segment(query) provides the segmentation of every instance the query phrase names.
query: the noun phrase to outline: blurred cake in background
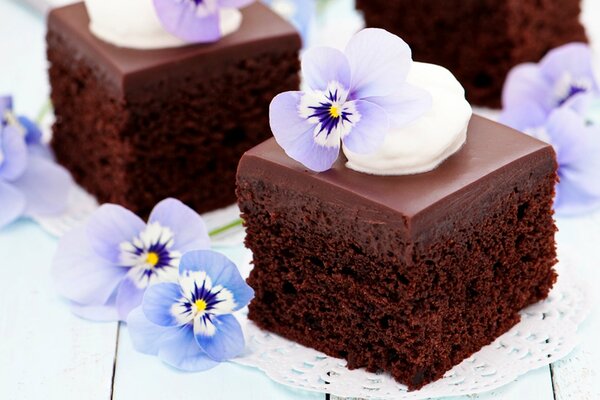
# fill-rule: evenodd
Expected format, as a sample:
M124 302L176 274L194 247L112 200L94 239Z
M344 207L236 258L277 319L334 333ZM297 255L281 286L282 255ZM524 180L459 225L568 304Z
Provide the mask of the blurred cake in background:
M56 117L52 144L59 162L69 169L78 183L101 201L120 204L142 215L147 214L156 202L167 197L176 197L202 213L234 203L235 172L239 158L245 151L269 137L268 106L275 93L298 88L300 37L292 26L263 4L255 3L241 9L210 10L208 5L191 2L149 2L145 1L90 0L54 10L49 14L47 39L51 95ZM180 11L182 18L168 19ZM163 15L155 4L164 4ZM241 0L229 4L253 3Z
M435 63L447 67L455 74L466 90L469 101L479 106L499 107L503 82L510 68L520 63L531 61L537 61L551 49L565 43L586 41L586 34L580 22L581 0L554 0L548 1L526 0L425 0L418 1L406 0L357 0L357 7L364 12L367 26L384 28L403 37L411 45L415 60Z

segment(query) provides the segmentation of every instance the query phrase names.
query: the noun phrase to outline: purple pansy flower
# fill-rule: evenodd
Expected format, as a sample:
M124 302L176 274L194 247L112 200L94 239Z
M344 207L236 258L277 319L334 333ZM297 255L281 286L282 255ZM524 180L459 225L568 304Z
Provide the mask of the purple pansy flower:
M204 43L217 41L222 37L221 14L222 10L241 8L251 4L255 0L153 0L157 15L164 29L175 36L187 42L194 43Z
M12 109L12 98L8 96L2 96L0 102L0 229L22 216L41 215L50 215L62 212L67 206L68 195L72 182L69 173L63 168L49 160L38 148L45 147L40 143L41 135L40 131L32 122L25 118L14 116Z
M588 46L580 43L572 43L550 51L539 64L528 63L517 66L510 72L504 87L503 96L504 107L499 120L503 123L552 144L557 154L560 180L556 188L555 210L560 214L575 214L589 211L600 206L600 125L592 118L594 114L600 114L600 94L592 63L592 55Z
M574 96L587 92L598 93L598 85L594 72L591 50L588 45L581 43L572 43L557 48L551 51L538 63L526 63L513 68L506 80L502 96L503 108L500 121L519 130L523 130L544 124L552 111L565 103Z
M146 289L157 283L176 281L179 262L183 253L192 250L209 248L210 241L203 219L192 209L175 199L166 199L156 205L146 223L130 211L118 205L106 204L93 213L85 225L75 229L61 238L53 263L53 278L59 293L70 301L74 312L83 317L96 320L125 320L130 311L139 305Z
M127 323L134 347L139 351L147 354L156 355L164 362L176 368L187 371L202 371L213 367L242 353L245 344L241 327L232 313L246 306L255 294L240 275L235 265L223 255L206 249L184 253L179 266L179 275L177 283L164 283L153 286L146 291L141 305L130 313Z
M382 29L364 29L351 39L344 52L332 48L322 47L309 49L303 56L302 67L304 82L309 89L305 91L287 92L275 96L270 107L270 124L276 140L289 156L317 172L329 170L338 157L341 143L352 152L363 154L371 153L381 146L390 127L400 127L416 119L431 107L431 97L426 91L408 84L406 78L412 62L410 48L402 39Z
M578 214L594 210L600 206L600 125L591 119L592 113L600 114L600 98L589 93L585 95L575 97L551 112L546 122L543 126L526 131L531 135L552 144L555 149L559 166L558 172L560 180L556 187L556 194L555 207L558 213L563 215Z

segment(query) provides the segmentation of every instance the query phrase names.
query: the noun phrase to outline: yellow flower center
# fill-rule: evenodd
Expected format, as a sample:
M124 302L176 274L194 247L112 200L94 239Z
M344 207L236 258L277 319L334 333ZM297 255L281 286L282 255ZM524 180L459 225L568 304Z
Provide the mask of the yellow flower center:
M333 104L330 108L329 113L330 111L330 116L334 118L339 118L341 114L341 111L339 107L334 105Z
M153 252L151 252L147 254L146 260L147 264L148 264L154 267L155 266L157 265L159 261L159 257L157 253Z
M196 299L195 305L197 312L202 312L206 310L207 306L207 304L205 300L201 299L197 300Z

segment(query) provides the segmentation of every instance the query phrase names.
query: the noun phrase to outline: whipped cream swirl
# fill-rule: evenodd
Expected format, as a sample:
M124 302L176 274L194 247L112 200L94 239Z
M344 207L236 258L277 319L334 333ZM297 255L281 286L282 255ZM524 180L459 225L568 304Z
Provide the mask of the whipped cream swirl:
M186 46L190 44L166 31L163 27L158 17L152 0L84 0L90 19L90 30L98 38L115 46L138 49L154 49ZM232 8L220 9L220 25L222 36L228 35L238 30L242 21L242 15L239 10Z
M356 154L344 147L344 152L348 160L347 167L356 171L376 175L409 175L431 171L460 149L466 141L467 129L472 113L472 108L465 98L464 89L449 70L437 65L414 62L408 75L407 82L427 90L431 94L433 101L431 109L415 121L399 129L393 129L388 133L382 146L376 152L368 154Z

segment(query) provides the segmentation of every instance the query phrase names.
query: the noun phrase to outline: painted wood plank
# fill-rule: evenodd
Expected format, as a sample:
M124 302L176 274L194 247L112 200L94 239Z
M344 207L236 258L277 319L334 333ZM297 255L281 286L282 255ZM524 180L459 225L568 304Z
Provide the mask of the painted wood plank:
M600 382L597 371L600 364L600 311L598 307L598 295L594 294L592 311L580 330L582 342L570 356L558 362L553 365L553 378L556 400L590 400L600 399ZM564 249L575 256L572 272L594 284L600 281L600 220L600 212L593 215L577 218L563 218L558 220L559 231L558 235L559 245L559 251Z
M58 297L52 286L49 271L51 261L57 242L31 222L22 221L0 231L0 269L6 272L0 280L0 359L0 399L39 399L58 400L84 398L91 400L109 400L110 396L116 342L117 324L97 324L82 320L72 315L63 300Z

